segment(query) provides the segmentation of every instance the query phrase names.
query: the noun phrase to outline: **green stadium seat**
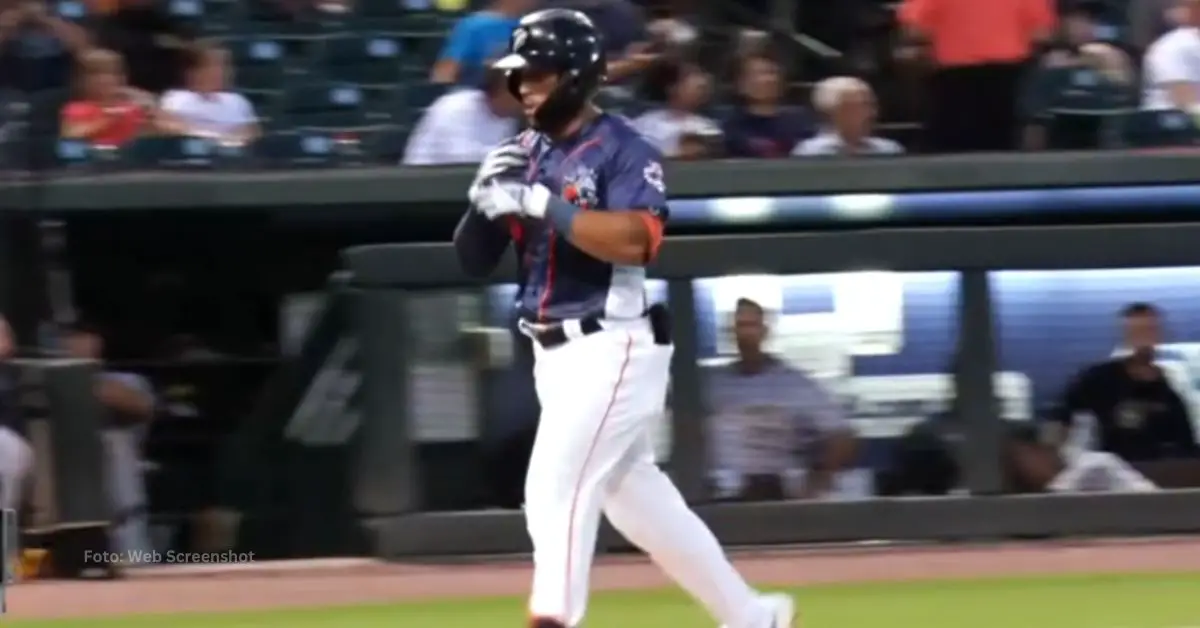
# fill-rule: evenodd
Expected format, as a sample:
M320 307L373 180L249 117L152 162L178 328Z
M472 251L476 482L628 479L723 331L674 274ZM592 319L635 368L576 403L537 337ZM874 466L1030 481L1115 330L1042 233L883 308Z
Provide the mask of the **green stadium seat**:
M364 139L364 147L370 158L377 163L384 164L396 164L402 159L408 136L408 130L405 126L393 125L377 129L369 137Z
M325 70L329 78L364 85L394 86L400 80L402 59L400 39L386 34L350 34L329 39L325 44Z
M362 89L354 84L330 82L297 86L288 92L285 111L288 122L298 127L331 128L362 126L365 120L365 97Z
M1186 112L1174 110L1163 110L1161 111L1137 111L1124 116L1122 123L1122 139L1125 146L1141 148L1195 146L1200 144L1200 135L1195 120Z
M291 168L326 168L339 165L341 161L337 144L329 133L314 131L286 131L266 135L256 144L256 154L260 159L262 164L270 167Z
M268 37L250 37L230 42L230 47L235 67L234 83L243 90L269 90L280 89L283 84L286 65L284 45L280 40Z
M209 169L239 161L244 155L243 147L223 146L209 139L190 137L160 136L152 136L137 139L122 149L126 163L135 167L181 169Z

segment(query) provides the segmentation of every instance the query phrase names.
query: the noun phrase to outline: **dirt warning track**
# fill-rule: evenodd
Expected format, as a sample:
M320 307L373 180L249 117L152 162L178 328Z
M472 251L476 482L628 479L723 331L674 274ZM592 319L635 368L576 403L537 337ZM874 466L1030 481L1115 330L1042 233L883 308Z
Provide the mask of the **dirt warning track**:
M390 563L353 559L322 561L285 561L231 566L139 568L124 580L101 582L42 581L19 584L8 590L8 611L12 618L78 617L152 613L224 611L410 601L417 599L465 597L487 595L524 595L531 573L526 560L493 560L447 565ZM734 553L738 566L756 583L780 585L1031 575L1148 572L1200 572L1200 537L1151 540L1018 544L979 546L903 546L806 549L754 550ZM593 573L595 590L624 590L666 586L670 583L645 559L630 557L601 559Z

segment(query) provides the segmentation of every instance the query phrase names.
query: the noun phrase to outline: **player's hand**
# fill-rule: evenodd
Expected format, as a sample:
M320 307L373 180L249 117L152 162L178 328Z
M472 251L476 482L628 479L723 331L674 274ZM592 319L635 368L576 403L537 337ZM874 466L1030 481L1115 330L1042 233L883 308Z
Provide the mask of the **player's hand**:
M468 191L468 196L472 203L476 203L476 197L480 194L483 185L494 178L503 177L518 179L523 178L530 162L530 157L527 149L515 138L502 144L494 149L485 156Z
M517 215L543 220L551 194L548 188L540 184L529 184L509 178L497 177L488 180L481 185L476 196L472 201L477 210L491 220L503 215Z

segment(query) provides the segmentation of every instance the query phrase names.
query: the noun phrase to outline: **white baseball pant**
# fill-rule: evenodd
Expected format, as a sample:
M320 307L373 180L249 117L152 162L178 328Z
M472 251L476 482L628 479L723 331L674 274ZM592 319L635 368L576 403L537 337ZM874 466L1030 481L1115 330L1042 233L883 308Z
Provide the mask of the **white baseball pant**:
M33 450L27 440L11 428L5 426L0 428L0 508L9 509L16 509L20 507L22 492L27 475L33 466L34 458Z
M534 618L549 619L568 627L579 626L586 612L589 583L601 510L617 530L646 554L728 628L758 628L771 625L771 613L760 602L757 594L733 568L713 534L688 506L674 485L655 463L650 438L654 420L664 412L672 347L655 344L648 320L606 323L604 330L547 350L535 344L535 381L542 412L525 486L525 515L534 550L534 574L529 611Z

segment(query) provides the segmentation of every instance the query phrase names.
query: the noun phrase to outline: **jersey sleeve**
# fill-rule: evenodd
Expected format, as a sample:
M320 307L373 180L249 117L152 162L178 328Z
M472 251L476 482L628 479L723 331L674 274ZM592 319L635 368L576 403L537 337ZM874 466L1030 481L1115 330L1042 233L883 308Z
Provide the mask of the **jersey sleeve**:
M615 155L606 183L605 197L607 208L619 211L641 211L646 212L664 223L669 215L661 153L651 147L643 141L639 141L626 147Z

